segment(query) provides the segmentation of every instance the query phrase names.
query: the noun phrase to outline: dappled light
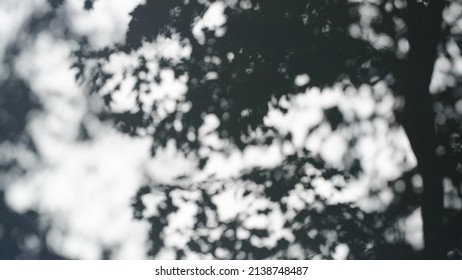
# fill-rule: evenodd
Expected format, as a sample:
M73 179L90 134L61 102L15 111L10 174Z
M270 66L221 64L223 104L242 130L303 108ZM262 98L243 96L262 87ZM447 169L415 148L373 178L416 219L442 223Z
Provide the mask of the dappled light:
M27 0L34 8L10 0L0 4L0 15L15 14L2 19L11 26L0 30L0 258L41 259L69 258L76 259L430 259L461 258L462 162L461 129L462 103L460 85L462 71L461 42L462 5L456 1L425 1L261 0L187 1Z

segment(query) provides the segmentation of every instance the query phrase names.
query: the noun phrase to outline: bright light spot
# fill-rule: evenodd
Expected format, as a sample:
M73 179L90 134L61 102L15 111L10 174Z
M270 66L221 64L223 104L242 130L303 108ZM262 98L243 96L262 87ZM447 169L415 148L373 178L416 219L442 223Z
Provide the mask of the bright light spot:
M334 260L343 260L347 259L347 257L349 253L350 249L349 249L348 245L344 244L338 244L335 248L335 250L332 256Z
M309 83L310 79L310 77L306 74L299 74L301 75L297 75L295 79L295 85L300 87L305 85Z

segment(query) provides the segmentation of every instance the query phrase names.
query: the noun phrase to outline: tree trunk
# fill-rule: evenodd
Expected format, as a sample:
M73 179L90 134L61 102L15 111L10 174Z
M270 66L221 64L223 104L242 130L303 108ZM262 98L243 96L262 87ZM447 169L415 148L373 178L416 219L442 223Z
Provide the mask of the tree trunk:
M444 205L443 194L443 180L442 159L436 155L437 140L434 121L435 115L433 110L429 87L432 76L434 64L437 54L437 45L441 38L442 13L444 5L443 0L430 0L429 4L418 3L414 0L408 0L408 16L407 21L410 50L408 54L407 68L402 77L401 94L405 99L405 103L401 122L406 132L418 162L418 170L423 179L422 217L425 248L425 259L444 259L446 250L443 236L442 223Z

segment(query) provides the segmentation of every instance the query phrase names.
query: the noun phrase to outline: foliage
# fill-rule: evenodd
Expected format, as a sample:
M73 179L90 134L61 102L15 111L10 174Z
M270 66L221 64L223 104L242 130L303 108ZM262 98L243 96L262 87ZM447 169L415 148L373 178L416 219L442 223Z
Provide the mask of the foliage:
M398 239L391 247L382 238L393 229L394 221L405 211L386 211L382 213L368 213L351 203L342 203L332 204L324 197L316 192L312 183L314 179L331 180L340 179L337 188L342 188L342 174L322 167L307 154L300 153L288 157L281 165L268 169L253 169L243 173L240 177L223 180L212 178L196 184L184 179L168 184L152 184L141 188L133 202L135 219L145 219L151 223L150 237L151 245L149 252L150 256L156 256L161 250L174 251L178 259L197 254L203 257L212 257L216 259L303 259L320 258L331 259L340 245L348 243L350 258L416 258L416 254L410 246L402 243ZM166 244L172 230L169 226L169 222L180 207L185 207L183 201L195 206L191 208L193 224L176 230L188 240L186 246ZM146 213L147 206L143 200L143 196L164 193L163 200L157 204L155 213ZM237 208L238 212L235 216L224 217L228 207ZM254 225L258 219L263 219L265 226ZM319 171L307 175L314 165ZM225 199L217 199L220 195ZM399 207L398 201L394 207Z
M148 219L152 226L151 235L152 246L150 254L154 256L164 248L169 218L179 210L171 195L177 191L199 193L192 201L197 205L198 212L187 245L189 251L221 258L290 258L286 250L291 242L300 244L305 257L321 256L329 258L337 244L344 242L350 247L350 258L367 258L370 250L378 252L389 242L394 249L400 241L384 238L397 220L416 209L420 194L412 191L411 179L402 178L407 186L404 193L396 193L392 206L383 213L366 213L355 205L330 204L318 196L292 216L285 200L294 189L300 198L312 189L311 178L304 181L307 164L321 172L317 176L328 180L341 176L344 182L361 175L361 164L352 159L343 172L339 172L294 144L292 135L267 125L264 120L271 108L287 114L287 100L309 88L339 86L344 90L383 83L400 98L398 89L405 83L408 46L407 35L409 22L425 19L408 13L407 3L413 2L419 11L428 7L425 1L383 1L366 2L331 0L327 1L307 0L281 1L272 0L212 1L170 1L148 0L133 11L125 42L113 48L96 51L84 43L77 55L78 80L90 82L90 91L102 94L108 110L121 130L132 135L151 135L154 141L153 155L172 141L180 151L197 157L198 169L205 169L211 152L229 154L232 149L244 150L250 146L281 145L292 144L296 152L277 167L247 171L225 183L212 179L198 184L186 179L180 184L153 184L142 189L134 201L135 217ZM285 217L284 229L291 231L291 238L280 238L270 247L257 246L257 241L269 237L267 230L249 230L250 235L243 240L236 237L238 229L243 227L245 216L223 221L218 218L214 197L232 188L242 188L242 193L266 200ZM460 127L459 117L454 108L460 94L455 81L443 94L436 95L435 109L447 119L437 122L444 155L448 157L448 175L458 190L460 185L458 138ZM138 56L136 66L125 69L122 81L127 77L136 78L131 91L136 97L136 110L111 111L115 96L122 90L121 82L108 87L115 74L103 67L113 58L125 54ZM164 83L167 73L173 73L174 78L186 84L186 94L176 98L155 98L151 105L144 97L157 95L149 85ZM191 52L179 58L144 55L143 48L162 40L174 40ZM359 123L360 119L346 120L338 108L334 107L324 111L324 119L333 131ZM155 191L163 192L164 202L158 205L157 215L144 217L141 197ZM225 22L213 27L201 26L201 19L212 8L223 8ZM207 144L200 132L212 115L219 122L210 133L218 137L220 145ZM373 257L400 258L415 257L410 248L406 253L395 251L394 255L376 253ZM219 239L210 239L209 232L222 229ZM177 258L185 257L185 248L176 247ZM447 40L460 46L460 41L449 34ZM298 77L309 77L309 83L296 83ZM315 226L318 233L310 237L311 224ZM305 133L314 133L320 126L315 126ZM371 115L368 120L381 119L379 115ZM350 139L350 149L355 143L355 136ZM447 49L443 47L442 55L449 56ZM97 65L88 71L85 65ZM393 120L387 119L391 126L396 126ZM260 214L269 215L264 208ZM154 62L158 70L151 70Z

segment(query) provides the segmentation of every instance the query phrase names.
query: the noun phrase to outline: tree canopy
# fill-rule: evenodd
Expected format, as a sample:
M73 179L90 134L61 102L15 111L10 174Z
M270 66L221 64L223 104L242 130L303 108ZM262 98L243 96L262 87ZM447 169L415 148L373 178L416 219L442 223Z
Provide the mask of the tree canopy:
M198 170L166 182L152 181L141 187L132 202L134 218L146 220L151 224L149 256L156 257L162 252L172 252L176 258L198 257L226 259L299 258L333 258L342 250L352 259L387 258L459 258L461 229L459 220L461 207L460 118L460 33L457 20L461 15L443 8L458 1L379 0L375 1L311 0L227 0L223 1L147 0L133 10L124 42L103 49L96 47L86 38L80 38L80 47L74 52L76 78L91 94L99 96L104 106L99 118L112 121L120 130L134 137L149 137L153 138L152 157L172 147L195 161ZM417 161L417 169L403 159L403 173L401 177L373 183L367 194L379 207L367 208L358 201L333 200L320 189L337 190L340 194L360 178L370 163L358 155L362 137L372 134L399 132L402 126L405 130ZM229 168L210 159L217 154L229 159L238 154L250 153L251 149L262 149L260 162L272 162L262 166L250 164L232 176L218 176L208 171ZM309 149L308 140L313 134L340 135L347 141L338 164ZM399 224L421 206L424 226L425 254L406 243ZM357 95L366 97L374 103L372 110L348 112L337 98L351 99ZM0 131L0 137L15 137L15 127L23 125L21 107L11 105L19 114L19 124L6 123L8 130ZM301 122L295 110L309 110L321 97L329 100ZM83 2L82 9L91 11L98 0ZM49 0L50 6L57 10L65 1ZM279 161L270 160L270 149L276 149ZM401 147L390 140L396 154L402 154ZM183 216L180 230L170 226ZM148 197L155 197L155 211L146 211L154 204ZM31 101L24 104L26 111L36 104ZM388 106L390 94L394 96L394 104ZM288 130L288 119L295 124ZM6 102L15 102L5 94Z

